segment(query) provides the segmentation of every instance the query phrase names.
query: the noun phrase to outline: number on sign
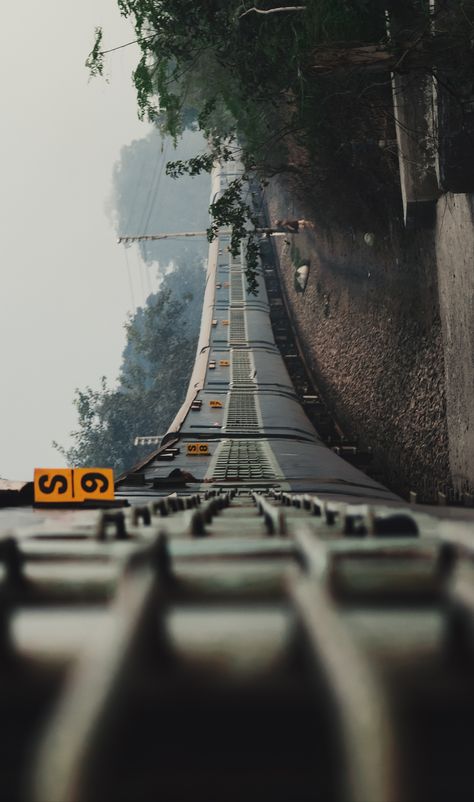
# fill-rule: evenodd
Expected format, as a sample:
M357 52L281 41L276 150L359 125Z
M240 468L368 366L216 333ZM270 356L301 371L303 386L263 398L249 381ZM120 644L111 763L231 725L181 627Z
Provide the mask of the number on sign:
M74 483L77 500L114 500L114 481L112 469L98 468L87 468L85 469L75 469L74 474Z
M209 445L204 443L187 443L187 454L190 455L203 455L201 456L209 455Z
M72 469L35 469L34 476L34 502L45 503L70 502L75 501Z
M34 478L34 497L35 503L63 503L82 502L88 500L96 500L109 501L114 499L114 477L112 469L94 468L84 469L35 469Z

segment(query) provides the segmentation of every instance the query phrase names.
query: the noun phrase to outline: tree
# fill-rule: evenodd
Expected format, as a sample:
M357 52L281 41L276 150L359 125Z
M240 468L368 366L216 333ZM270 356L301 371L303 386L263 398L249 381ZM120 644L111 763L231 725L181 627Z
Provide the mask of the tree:
M197 100L201 126L205 127L220 98L224 98L226 105L240 100L261 102L284 91L298 91L305 82L303 72L308 66L314 46L329 41L342 41L361 33L363 42L374 35L385 37L383 10L379 2L355 1L352 6L343 0L322 0L318 3L308 3L303 13L295 13L303 7L285 7L285 13L268 13L281 10L281 6L259 9L234 0L118 0L119 12L133 23L142 55L133 76L140 115L155 120L160 113L160 124L165 126L166 131L176 135L180 133L180 113L187 105L188 92L195 92L196 85L195 76L201 74L199 96ZM94 46L86 64L95 74L103 72L103 55L108 52L101 49L102 30L97 28Z
M78 428L72 432L73 445L68 449L54 444L70 464L76 466L111 466L120 474L147 453L147 447L136 448L133 441L137 435L161 434L167 429L184 397L192 367L198 338L204 285L204 273L201 263L184 258L181 264L165 277L160 292L150 295L144 308L140 308L126 325L127 337L119 379L116 388L111 387L103 376L97 389L76 390L74 402L78 415Z
M268 107L275 105L282 92L300 92L302 82L300 76L304 41L313 13L295 15L306 18L304 23L283 21L283 13L267 14L245 13L252 10L241 3L218 0L119 0L120 13L133 21L142 56L133 76L140 115L158 123L162 130L176 139L182 131L186 111L191 106L197 112L197 123L210 142L210 152L189 161L185 168L180 161L169 168L169 174L193 174L210 169L215 160L229 159L237 150L246 168L246 178L256 170L264 176L285 168L285 135L296 127L292 119L275 131L269 130ZM235 182L211 210L217 221L232 228L232 250L236 254L242 240L247 239L248 284L251 291L255 288L256 250L256 232L249 233L255 226L252 212L242 195L242 183ZM95 44L87 64L96 73L102 72L104 51L100 49L102 32L97 28ZM215 236L216 224L209 228L209 240Z
M191 103L198 125L211 142L210 155L191 164L188 170L207 169L207 164L239 143L247 175L254 171L264 178L284 170L299 170L288 157L288 144L307 148L311 162L340 161L341 147L367 136L367 129L378 127L381 116L392 113L380 107L389 100L391 71L425 70L442 81L440 73L448 61L460 67L465 61L472 73L473 0L438 0L433 11L427 0L320 0L305 4L305 9L281 12L279 4L266 2L256 5L240 0L119 0L120 13L132 20L143 53L134 75L140 115L158 122L161 128L176 138L181 134L185 112ZM233 188L222 206L231 209L237 233L246 207L243 198L238 202ZM88 64L100 72L103 55L100 29ZM390 36L386 30L385 9L388 4L392 14ZM386 77L385 81L376 79L381 71ZM252 227L251 215L246 221Z

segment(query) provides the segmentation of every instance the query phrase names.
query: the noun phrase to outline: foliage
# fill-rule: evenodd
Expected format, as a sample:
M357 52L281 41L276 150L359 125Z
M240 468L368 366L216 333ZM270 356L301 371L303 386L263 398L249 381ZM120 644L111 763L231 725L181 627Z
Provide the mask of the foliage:
M242 241L246 242L246 270L247 288L250 293L256 294L257 283L258 248L256 243L257 237L255 231L248 231L249 221L256 229L257 221L250 206L243 199L244 178L237 178L231 182L221 196L211 203L210 210L212 222L207 231L207 239L211 242L218 237L219 228L228 226L231 230L231 234L229 250L233 256L239 256Z
M97 390L87 386L84 390L76 389L74 401L78 416L78 428L72 433L73 445L67 449L54 444L71 466L111 466L120 474L149 451L149 447L135 448L133 442L137 435L162 434L168 427L184 397L192 367L198 335L204 284L204 274L201 263L187 259L165 277L160 292L150 295L144 308L140 308L126 325L127 337L119 380L114 389L103 376Z
M95 39L93 47L85 63L86 68L89 70L90 77L102 76L104 68L104 54L102 47L103 31L101 27L95 27Z
M260 14L251 12L251 0L119 0L120 13L132 21L143 53L134 75L140 115L154 121L175 140L181 135L186 119L199 127L211 142L208 158L196 157L188 171L176 161L171 169L175 175L206 170L219 153L222 143L241 143L241 159L246 169L265 178L287 169L305 181L309 172L313 184L331 174L339 182L342 174L356 186L362 183L352 162L351 149L370 137L375 140L394 137L389 69L405 70L426 68L436 77L435 61L440 57L440 45L447 57L461 62L466 54L472 74L472 0L441 0L437 5L435 46L431 46L433 23L427 0L410 0L404 3L396 0L308 0L304 12ZM384 13L386 5L399 15L407 7L408 17L388 40ZM291 159L288 147L307 153L306 162ZM237 238L241 218L233 199ZM369 161L378 165L381 156L372 150ZM384 70L384 80L374 80L374 71ZM266 0L258 5L268 11L275 5ZM462 18L462 26L453 25L453 7L457 12L457 24ZM368 55L365 45L375 46L375 55ZM443 23L449 34L444 42ZM462 42L462 47L453 46L453 42ZM246 212L242 201L239 212Z
M202 130L210 144L208 154L193 157L186 166L183 160L173 161L168 168L168 175L195 175L202 171L209 171L216 160L227 160L239 141L240 155L248 174L256 171L263 177L288 168L287 142L290 135L304 131L305 117L312 118L314 110L308 100L312 94L308 70L311 53L316 43L336 36L341 40L355 32L363 38L376 30L380 35L380 12L374 13L373 3L368 0L321 0L307 3L305 11L297 14L283 13L261 15L247 12L251 4L235 0L118 0L120 14L132 21L142 54L133 78L137 92L139 115L156 123L162 132L177 140L182 133L186 121ZM222 224L232 227L232 249L239 249L241 241L252 235L247 244L248 278L250 288L255 286L255 225L248 207L235 186L211 208L211 214L217 213ZM89 67L99 58L97 41L89 58ZM282 104L287 110L275 126L274 118ZM208 232L211 240L217 224L215 218Z
M210 204L209 210L212 221L207 230L207 238L210 243L217 238L220 227L230 227L231 233L229 250L234 257L240 254L241 243L245 241L246 255L246 268L247 288L250 293L255 294L257 289L258 248L256 242L257 238L255 230L258 222L251 208L245 201L243 196L249 176L245 174L241 177L234 179L219 197ZM167 167L167 174L175 178L186 174L192 176L203 172L210 172L216 161L226 162L233 158L233 149L216 139L212 152L199 155L184 161L168 162ZM249 230L249 224L253 225L254 230Z
M215 162L214 153L204 153L190 158L186 161L181 160L171 161L167 163L166 169L166 173L173 178L176 178L185 174L192 176L198 175L204 172L210 173Z
M76 389L74 401L78 416L78 428L71 433L74 444L68 450L54 443L55 447L63 454L70 466L91 466L112 467L119 472L134 459L133 444L133 436L146 422L147 417L142 395L138 389L136 393L127 393L120 389L112 389L107 383L106 378L102 377L97 391L88 386L83 390Z

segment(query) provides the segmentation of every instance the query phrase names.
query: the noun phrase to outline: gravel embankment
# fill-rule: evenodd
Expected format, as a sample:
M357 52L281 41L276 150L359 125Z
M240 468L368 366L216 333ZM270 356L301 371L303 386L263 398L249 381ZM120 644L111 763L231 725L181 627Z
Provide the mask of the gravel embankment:
M449 480L449 465L445 399L443 351L439 313L433 233L406 234L399 226L387 232L374 230L374 246L365 244L362 232L346 229L320 230L313 214L315 228L290 236L291 247L280 239L275 241L279 254L283 282L298 333L309 363L327 400L349 436L358 438L361 447L372 447L374 454L372 472L395 491L406 496L410 490L417 491L423 499L430 500ZM267 188L267 203L271 219L306 215L311 220L311 212L296 200L280 178ZM309 281L304 295L294 291L294 265L304 260L310 263Z

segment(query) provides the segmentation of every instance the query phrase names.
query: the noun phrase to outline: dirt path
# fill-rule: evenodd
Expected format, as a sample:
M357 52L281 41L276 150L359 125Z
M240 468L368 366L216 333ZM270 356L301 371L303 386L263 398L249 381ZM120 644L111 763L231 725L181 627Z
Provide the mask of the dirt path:
M362 447L371 446L374 452L374 471L394 490L404 495L413 489L429 501L450 479L442 333L439 310L435 236L429 231L408 234L397 220L389 231L373 231L374 239L372 247L364 241L364 233L350 229L321 229L316 220L314 229L291 236L291 247L277 240L284 283L296 324L311 366L341 422L351 436L358 437ZM282 178L273 181L267 189L266 196L270 217L306 216L313 220L317 216L296 199ZM308 259L310 263L309 281L304 295L294 290L294 266Z

